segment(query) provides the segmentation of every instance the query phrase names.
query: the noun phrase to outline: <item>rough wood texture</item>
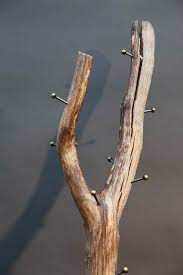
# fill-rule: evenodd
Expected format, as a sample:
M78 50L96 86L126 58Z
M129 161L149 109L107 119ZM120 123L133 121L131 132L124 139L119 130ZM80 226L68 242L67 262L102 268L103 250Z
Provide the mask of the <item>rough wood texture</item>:
M128 86L127 93L120 108L121 112L120 121L119 139L117 147L115 159L107 182L103 191L96 194L92 194L82 174L77 154L75 136L76 125L86 93L88 81L92 64L92 57L83 53L79 52L76 68L68 99L68 103L65 108L60 123L57 139L57 149L70 190L77 206L83 218L86 231L86 270L88 275L116 275L119 240L119 221L128 198L136 171L142 147L143 139L143 129L144 111L152 75L154 63L154 54L155 40L153 26L148 22L143 20L139 36L137 28L137 22L132 23L131 38L131 48L133 56L131 59L131 67ZM142 55L143 60L139 59Z

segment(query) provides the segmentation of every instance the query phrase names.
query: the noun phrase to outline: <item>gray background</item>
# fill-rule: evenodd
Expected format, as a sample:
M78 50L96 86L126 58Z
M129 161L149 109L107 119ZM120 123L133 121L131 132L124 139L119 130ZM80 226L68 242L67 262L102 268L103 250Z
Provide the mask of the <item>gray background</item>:
M78 49L91 54L95 58L87 96L81 116L78 130L79 154L84 174L91 188L101 189L110 171L110 165L106 160L107 155L113 155L116 147L119 124L119 106L127 85L130 61L128 57L119 55L121 48L130 48L130 26L133 19L148 19L153 23L156 35L156 61L154 75L147 107L155 106L158 113L145 115L144 145L137 176L147 173L151 176L149 182L134 184L120 228L121 239L119 257L119 271L123 265L128 265L131 275L170 275L183 275L182 253L183 249L183 214L182 186L183 140L183 110L182 106L183 96L182 58L183 40L183 4L181 0L125 0L102 1L70 0L31 0L0 0L0 90L1 94L0 107L0 234L0 275L58 275L85 274L84 249L85 239L82 221L69 193L57 157L55 148L50 148L49 141L55 138L57 128L64 106L60 103L49 98L49 89L55 89L60 96L67 99L68 92L73 75Z

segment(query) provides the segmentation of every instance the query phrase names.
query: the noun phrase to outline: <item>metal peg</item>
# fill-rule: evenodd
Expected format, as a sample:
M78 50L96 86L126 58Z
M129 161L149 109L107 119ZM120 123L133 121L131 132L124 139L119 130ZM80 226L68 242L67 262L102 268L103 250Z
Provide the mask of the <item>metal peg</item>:
M131 56L129 57L133 57L134 56L130 53L125 50L127 49L122 49L121 52L121 54ZM143 60L143 58L140 54L140 59Z
M149 179L148 175L144 175L143 177L139 178L133 180L132 183L137 182L143 180L148 180Z
M156 108L154 106L153 108L145 110L144 113L149 113L147 112L155 113L156 112Z
M100 203L97 197L97 192L95 190L91 190L91 194L95 199L97 203L97 205L100 205Z
M112 157L110 155L107 159L109 163L110 162L114 164L114 161Z
M50 141L50 146L52 147L56 146L56 143L54 141Z
M117 273L117 275L126 274L128 273L128 267L123 267L122 271L119 273Z
M122 49L121 54L131 56L129 57L133 57L134 56L130 53L125 50L127 49Z
M55 98L60 101L67 105L67 101L66 101L63 99L57 96L55 92L51 93L51 98L55 99Z

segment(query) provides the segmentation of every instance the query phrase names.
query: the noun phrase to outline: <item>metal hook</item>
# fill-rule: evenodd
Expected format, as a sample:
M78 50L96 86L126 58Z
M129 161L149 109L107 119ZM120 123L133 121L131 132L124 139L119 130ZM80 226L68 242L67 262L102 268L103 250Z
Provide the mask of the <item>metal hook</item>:
M54 141L50 141L50 146L52 147L56 146L56 143Z
M114 164L114 161L112 157L110 155L107 159L109 163L110 162Z
M143 112L145 113L149 113L147 112L155 113L156 112L156 108L154 107L150 108L152 109L148 109Z
M125 50L127 49L122 49L121 52L121 54L131 56L129 57L133 57L134 56L130 53ZM143 58L140 54L140 59L143 60Z
M148 180L149 179L148 175L144 175L143 177L139 178L133 180L132 183L137 182L143 180Z
M55 99L55 98L60 101L67 105L67 101L66 101L63 99L57 96L55 92L51 93L51 98Z
M97 203L97 205L100 205L100 203L98 199L96 194L98 193L94 190L91 190L91 194L95 199Z
M128 267L123 267L122 271L119 273L117 273L117 275L126 274L128 273Z

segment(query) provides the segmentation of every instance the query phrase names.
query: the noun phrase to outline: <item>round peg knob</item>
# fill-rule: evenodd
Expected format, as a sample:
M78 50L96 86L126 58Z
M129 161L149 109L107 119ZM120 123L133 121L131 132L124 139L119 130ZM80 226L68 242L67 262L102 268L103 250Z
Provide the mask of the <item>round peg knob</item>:
M148 180L149 179L148 175L144 175L143 178L143 180Z
M56 146L56 145L54 141L50 141L50 146L52 147Z
M52 93L51 94L51 98L56 98L56 93L54 92Z

